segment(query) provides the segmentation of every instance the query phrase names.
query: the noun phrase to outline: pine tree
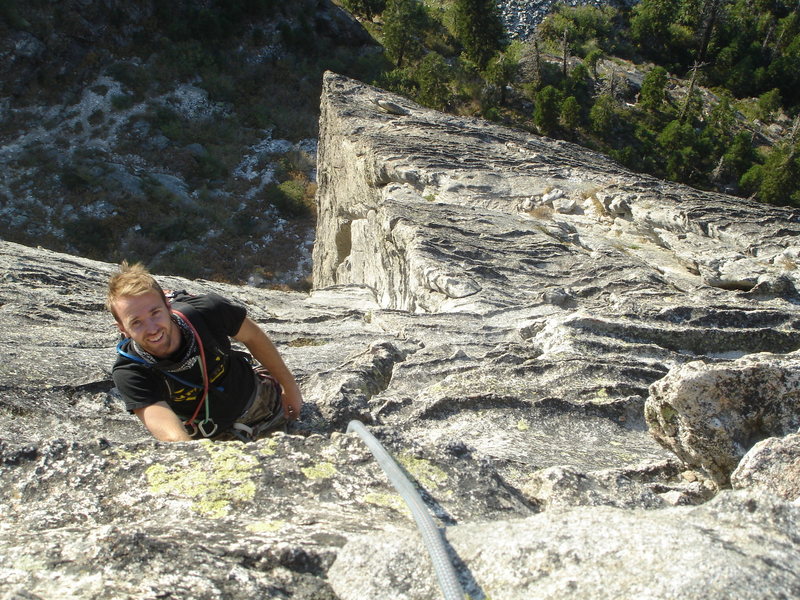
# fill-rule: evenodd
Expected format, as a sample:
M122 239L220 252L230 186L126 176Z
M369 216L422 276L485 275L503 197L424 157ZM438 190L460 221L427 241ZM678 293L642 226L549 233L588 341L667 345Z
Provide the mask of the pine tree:
M402 66L405 59L413 59L421 53L422 47L420 40L420 30L425 26L426 16L421 3L417 0L388 0L383 16L384 23L382 43L388 56L398 67Z
M695 62L692 68L692 75L684 103L679 116L679 122L684 123L688 117L693 116L694 109L697 109L698 100L695 88L696 88L698 71L703 65ZM702 108L702 99L698 102Z
M666 95L667 71L662 67L658 66L650 70L645 76L641 88L639 100L641 107L648 110L656 111L663 105Z
M597 67L600 60L603 56L603 52L598 49L594 49L589 52L584 60L585 63L591 72L594 79L598 79L598 74Z
M485 68L494 53L503 48L504 31L495 0L455 0L453 11L454 34L456 38L463 47L468 58L476 63L480 70Z
M609 134L613 128L616 115L615 110L615 102L613 98L610 94L602 94L596 100L589 113L589 120L593 131L601 136L605 136Z
M385 8L386 2L383 0L342 0L342 6L348 11L354 15L365 18L371 21L375 15L380 14Z
M450 68L442 56L435 52L430 52L423 59L415 70L415 77L419 86L418 100L423 104L432 108L443 110L446 106L450 93L447 83L449 79Z
M700 154L697 149L698 143L694 128L689 124L680 121L679 118L669 123L658 136L657 140L663 151L666 159L666 174L669 179L682 182L688 182L695 171L699 162Z
M700 36L700 44L697 56L697 62L705 62L713 31L721 14L724 10L727 0L705 0L703 4L702 21L702 33Z
M574 131L578 126L580 119L580 107L578 102L574 96L569 96L563 101L561 105L560 122L563 127L569 131Z
M552 86L546 86L536 94L534 114L534 121L537 127L546 134L554 131L558 125L562 99L561 92Z
M752 142L751 133L743 131L735 135L732 142L723 156L724 163L729 176L733 181L737 181L756 161L756 154Z
M487 81L497 87L500 92L499 105L504 106L506 99L506 88L515 78L519 70L518 46L512 45L507 51L498 53L489 63L484 74Z
M761 171L762 179L758 191L758 197L763 203L800 206L800 148L790 140L773 148L766 160Z

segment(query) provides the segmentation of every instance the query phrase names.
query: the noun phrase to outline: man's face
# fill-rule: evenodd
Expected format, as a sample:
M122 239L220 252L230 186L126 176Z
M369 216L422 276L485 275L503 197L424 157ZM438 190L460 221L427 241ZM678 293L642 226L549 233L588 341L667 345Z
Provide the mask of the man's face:
M180 331L171 318L169 309L163 297L156 291L152 290L144 294L135 296L121 296L114 304L118 318L117 326L124 335L131 338L145 351L159 358L165 358L179 349L181 341Z

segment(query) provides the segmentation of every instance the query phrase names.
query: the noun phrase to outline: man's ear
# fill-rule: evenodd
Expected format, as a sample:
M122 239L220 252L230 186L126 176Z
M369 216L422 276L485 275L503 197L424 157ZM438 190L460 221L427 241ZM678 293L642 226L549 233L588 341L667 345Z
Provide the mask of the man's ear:
M115 323L117 327L121 334L125 337L130 337L126 330L124 328L122 324L117 320L115 320Z

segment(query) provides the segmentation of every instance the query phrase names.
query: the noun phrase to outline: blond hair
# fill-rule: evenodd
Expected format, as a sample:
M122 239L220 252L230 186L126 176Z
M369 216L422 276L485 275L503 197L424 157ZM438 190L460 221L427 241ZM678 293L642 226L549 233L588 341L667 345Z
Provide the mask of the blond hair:
M163 289L142 263L138 262L131 265L127 261L123 261L120 265L119 271L109 278L106 307L118 322L119 320L114 304L118 299L124 296L137 296L145 294L151 291L156 291L167 302Z

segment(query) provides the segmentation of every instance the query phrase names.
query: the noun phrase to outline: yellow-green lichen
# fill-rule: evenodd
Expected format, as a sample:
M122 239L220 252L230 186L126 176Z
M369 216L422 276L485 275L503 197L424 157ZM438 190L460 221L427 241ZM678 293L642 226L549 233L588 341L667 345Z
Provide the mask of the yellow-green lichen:
M120 447L114 447L111 451L113 455L117 457L120 461L121 466L124 468L129 468L130 466L141 458L152 455L150 451L136 450L131 451Z
M300 347L315 346L319 346L327 344L326 340L319 338L300 337L289 341L287 345L290 347Z
M284 521L278 520L271 520L269 521L261 521L249 524L245 528L252 533L274 533L284 528L288 524Z
M145 473L150 489L154 494L174 496L192 500L191 510L210 518L221 518L228 515L232 503L249 501L253 499L256 489L254 481L258 460L243 451L243 445L235 442L214 444L209 442L203 444L210 460L201 459L178 465L157 464L148 468Z
M268 457L276 454L278 442L274 438L269 438L258 441L259 446L258 453L262 456Z
M590 403L600 405L609 403L613 400L608 391L606 387L603 387L598 389L595 393L594 397L590 401Z
M528 423L523 419L521 419L516 423L516 428L520 431L525 432L523 431L528 431L530 427Z
M302 468L301 470L308 479L315 480L333 477L337 472L335 466L329 462L321 462L310 466Z
M35 573L45 571L48 567L46 561L37 557L24 554L13 556L12 555L9 566L13 569L30 573Z
M665 404L660 407L661 419L666 423L672 424L676 421L678 416L678 412L669 404Z
M376 506L388 508L411 516L410 510L402 498L402 497L397 494L386 493L370 492L364 496L363 501Z
M425 459L420 459L408 454L400 454L397 458L397 460L413 478L417 480L421 486L427 489L435 489L446 483L448 477L446 472L429 461Z

